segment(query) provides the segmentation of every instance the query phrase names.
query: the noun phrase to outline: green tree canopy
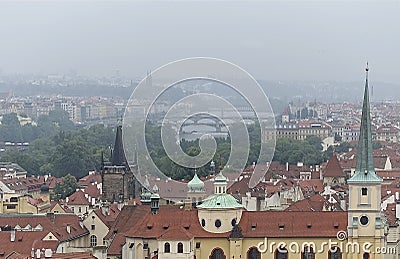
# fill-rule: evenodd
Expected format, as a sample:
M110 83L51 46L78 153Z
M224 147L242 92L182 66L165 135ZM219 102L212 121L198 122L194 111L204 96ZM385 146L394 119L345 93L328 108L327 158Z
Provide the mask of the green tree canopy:
M79 187L79 186L76 182L76 178L69 174L67 174L67 175L63 177L62 182L57 182L54 189L54 193L52 193L52 199L56 201L58 201L64 199L74 193Z

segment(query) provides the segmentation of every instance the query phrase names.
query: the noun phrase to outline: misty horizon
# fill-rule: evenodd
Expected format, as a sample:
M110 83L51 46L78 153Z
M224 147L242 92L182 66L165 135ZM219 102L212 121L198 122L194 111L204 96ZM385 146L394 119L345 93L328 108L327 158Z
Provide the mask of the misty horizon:
M71 71L90 76L110 76L117 73L132 78L142 78L146 73L174 60L196 56L216 57L235 63L259 80L284 81L358 81L364 77L364 68L366 61L370 61L371 77L376 82L397 83L397 66L400 55L398 49L400 38L397 27L400 23L399 2L392 1L376 2L256 2L159 2L155 1L111 2L76 1L72 2L54 1L32 1L28 2L0 2L0 32L2 36L0 43L0 70L4 74L66 74Z

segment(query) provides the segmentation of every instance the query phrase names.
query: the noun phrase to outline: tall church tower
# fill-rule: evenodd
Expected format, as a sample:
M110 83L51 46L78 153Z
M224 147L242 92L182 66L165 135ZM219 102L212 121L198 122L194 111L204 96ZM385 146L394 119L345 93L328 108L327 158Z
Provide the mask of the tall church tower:
M366 74L366 79L362 112L361 124L356 164L356 169L354 175L348 180L349 192L348 225L348 236L350 242L357 242L360 246L360 252L362 255L355 253L350 254L351 258L381 258L373 252L376 247L382 247L384 240L384 223L382 220L380 211L381 199L381 187L382 179L376 175L374 167L372 141L369 97L368 80L368 65L367 63ZM368 249L372 252L363 251L362 245L368 241L373 246Z
M125 202L135 197L135 192L136 180L133 173L130 168L127 161L123 147L122 134L122 127L120 124L117 129L114 147L112 151L111 161L107 163L102 162L101 174L102 180L102 202Z

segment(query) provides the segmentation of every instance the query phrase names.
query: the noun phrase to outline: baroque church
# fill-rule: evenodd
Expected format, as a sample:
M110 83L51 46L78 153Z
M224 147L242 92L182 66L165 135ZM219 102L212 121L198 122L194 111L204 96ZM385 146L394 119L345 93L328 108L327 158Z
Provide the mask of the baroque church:
M368 87L368 69L367 67L361 122L356 171L348 181L349 189L349 202L348 211L247 211L231 194L227 194L227 179L221 172L213 178L214 194L205 198L204 184L196 174L188 184L187 200L183 206L160 205L157 185L152 188L153 192L149 193L150 187L147 183L142 194L142 205L127 205L121 210L120 217L128 220L120 220L111 228L109 233L113 233L113 239L109 245L109 252L106 258L143 259L149 258L222 259L258 259L263 258L286 259L297 258L316 259L356 259L398 258L398 251L389 249L388 235L389 227L385 217L381 212L381 178L377 176L373 166L371 127ZM113 165L104 168L103 176L105 181L112 180L112 184L105 187L104 194L108 201L114 200L122 193L124 199L135 192L130 188L129 180L121 174L126 170L124 157L118 160L118 153L113 152ZM398 243L398 235L396 231L394 246Z

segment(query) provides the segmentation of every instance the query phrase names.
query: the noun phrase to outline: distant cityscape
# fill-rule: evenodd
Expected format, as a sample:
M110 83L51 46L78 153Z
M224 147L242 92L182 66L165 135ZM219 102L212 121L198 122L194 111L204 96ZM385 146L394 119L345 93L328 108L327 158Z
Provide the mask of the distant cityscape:
M114 146L101 148L100 167L78 179L71 175L54 176L47 172L55 165L48 164L41 166L39 175L33 175L14 161L0 161L0 238L5 246L0 245L0 257L9 258L210 258L242 258L255 259L266 258L285 259L298 253L303 258L361 258L398 258L400 251L396 248L400 242L399 230L400 156L400 103L396 101L383 101L371 103L367 93L362 101L325 103L316 101L299 102L290 100L282 105L282 111L275 115L275 126L264 129L261 141L277 140L277 145L290 144L279 148L282 156L286 152L300 159L295 163L274 161L263 164L254 163L241 170L237 179L228 173L222 174L222 163L218 168L213 160L205 176L195 171L190 181L182 180L162 179L140 168L136 154L132 160L126 158L123 146L121 123L129 96L97 96L39 95L16 95L11 92L3 92L0 96L0 111L2 119L14 113L21 128L25 126L35 127L42 116L50 116L52 112L63 112L76 127L90 130L92 126L102 124L107 128L116 128ZM198 115L188 119L183 126L185 135L196 139L197 134L211 133L224 138L228 136L228 127L221 124L216 118ZM318 144L312 147L328 155L329 159L318 164L306 164L305 156L296 154L305 150L291 150L291 145L304 146L307 141L316 137ZM45 79L30 81L30 86L56 85L61 88L82 83L68 78L50 76ZM30 149L30 143L0 139L1 154L26 151ZM163 99L150 110L150 120L156 125L161 125L160 120L174 101ZM109 88L133 88L133 81L104 80L101 84ZM256 118L249 107L241 105L238 109L248 124L254 126ZM330 239L350 242L354 251L345 246L330 246L326 251L317 249ZM255 187L250 188L249 183L253 175L263 176ZM230 119L230 110L215 111L223 119ZM273 246L289 240L296 243L299 247ZM190 104L182 105L183 114L190 114ZM366 243L375 250L360 250L359 246ZM143 98L135 109L140 110L148 101ZM104 158L104 148L112 150L109 159ZM381 257L373 257L379 249L386 249ZM58 168L68 166L62 163L68 154L58 162ZM69 138L59 132L56 138ZM306 244L307 250L301 250L301 244ZM364 92L369 93L367 81ZM81 147L79 141L74 148Z

